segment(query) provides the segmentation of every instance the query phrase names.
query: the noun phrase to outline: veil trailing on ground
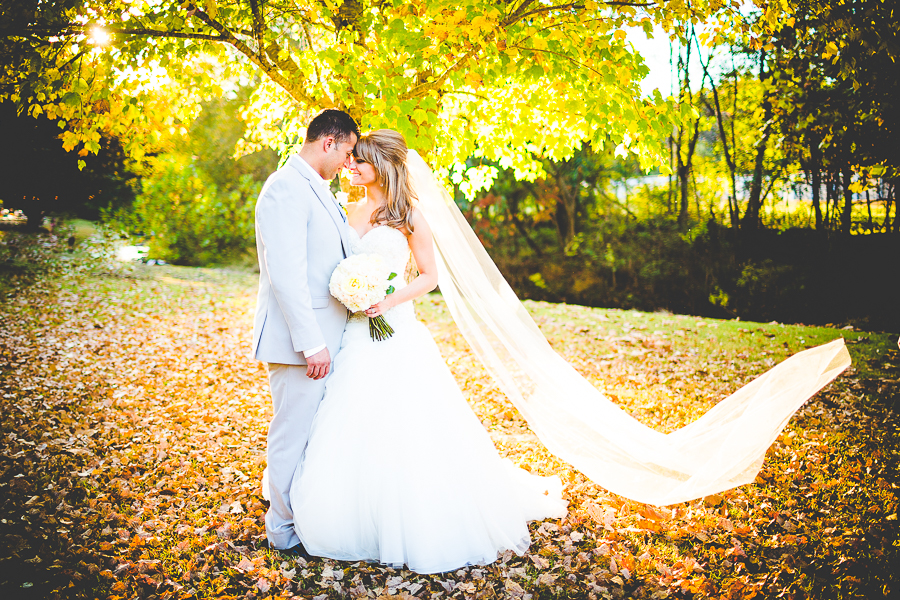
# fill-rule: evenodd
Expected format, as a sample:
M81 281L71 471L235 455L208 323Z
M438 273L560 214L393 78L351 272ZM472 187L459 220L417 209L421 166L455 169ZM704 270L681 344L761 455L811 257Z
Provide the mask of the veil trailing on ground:
M427 163L411 149L406 160L419 207L433 231L441 292L458 327L488 371L548 449L608 490L637 501L661 506L691 500L754 481L766 453L792 415L801 405L851 364L842 338L794 355L717 404L697 421L666 435L645 426L611 402L553 350L509 286L446 191L439 185Z

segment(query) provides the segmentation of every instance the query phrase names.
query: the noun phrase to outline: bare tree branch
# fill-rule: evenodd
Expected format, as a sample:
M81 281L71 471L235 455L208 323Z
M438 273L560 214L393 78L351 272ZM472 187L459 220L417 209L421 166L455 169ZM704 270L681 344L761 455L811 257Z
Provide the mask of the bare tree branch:
M474 92L463 90L453 90L446 93L449 95L466 95L475 97L481 100L487 101L491 100L486 96Z
M128 35L152 37L162 37L222 42L227 40L221 36L185 31L160 30L149 28L129 28L106 26L105 30L110 33L122 35ZM63 30L51 30L36 28L31 28L17 32L0 32L0 37L13 37L31 35L38 35L45 36L50 35L59 36L77 34L90 35L88 26L69 25Z
M439 77L432 81L421 84L413 88L400 96L400 100L403 100L418 97L429 91L438 89L452 73L462 66L469 58L475 54L475 50L471 50L444 71Z
M261 12L260 12L258 0L250 0L250 4L253 17L253 26L254 36L256 40L258 51L260 56L264 61L264 51L265 47L264 40L264 34L265 26Z
M506 18L501 25L506 26L525 19L536 14L545 14L553 11L574 10L583 10L586 5L576 2L551 6L547 6L533 9L526 12L520 12L526 7L531 5L532 1L526 1ZM620 6L643 7L656 6L660 2L636 2L624 0L609 0L601 3L608 6Z
M503 22L503 26L507 26L514 23L525 19L533 15L547 13L556 10L583 9L584 5L576 3L572 3L560 5L536 8L532 10L523 13L519 13L519 10L532 3L529 2L513 13Z
M300 86L291 82L261 55L265 50L261 48L259 54L255 53L246 43L236 37L223 25L210 17L207 13L192 5L191 9L195 10L195 15L220 34L222 41L231 45L248 58L268 75L275 83L281 87L297 100L312 105L320 105L326 108L336 107L336 103L325 93L321 91L321 97L318 101L305 92Z

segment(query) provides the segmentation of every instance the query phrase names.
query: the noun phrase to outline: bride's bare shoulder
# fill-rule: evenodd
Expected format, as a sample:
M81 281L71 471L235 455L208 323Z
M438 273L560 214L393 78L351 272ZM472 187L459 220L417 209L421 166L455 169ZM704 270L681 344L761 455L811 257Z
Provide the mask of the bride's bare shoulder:
M407 230L404 226L403 230L404 234L408 236L416 234L423 234L422 237L426 237L430 239L431 235L430 228L421 210L413 207L410 212L410 217L409 221L412 227L412 231Z
M428 223L422 211L417 208L413 208L411 212L411 222L414 227L428 227Z

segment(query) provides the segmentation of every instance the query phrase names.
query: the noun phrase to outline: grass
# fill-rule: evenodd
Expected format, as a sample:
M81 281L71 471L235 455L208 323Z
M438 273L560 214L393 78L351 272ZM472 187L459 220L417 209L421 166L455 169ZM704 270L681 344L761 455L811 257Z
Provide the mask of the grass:
M523 598L725 597L872 598L895 595L900 539L896 525L900 429L894 410L900 388L896 335L804 326L721 321L676 315L525 302L554 348L597 386L641 421L664 432L676 429L793 352L845 336L855 365L799 411L770 450L757 482L715 496L660 509L609 494L548 453L470 355L438 294L419 299L417 306L472 407L503 454L530 471L561 476L571 508L565 519L532 524L532 547L523 558L508 552L491 565L428 576L362 563L296 559L265 548L261 520L265 507L258 493L270 407L264 367L246 357L257 276L247 269L122 266L110 261L108 244L86 230L73 255L40 241L32 256L50 266L28 282L6 280L10 290L0 304L0 499L0 593L3 597L122 598L276 597Z
M98 225L94 222L82 219L74 219L68 222L68 225L71 230L71 234L75 237L77 245L83 243L89 238L99 233Z

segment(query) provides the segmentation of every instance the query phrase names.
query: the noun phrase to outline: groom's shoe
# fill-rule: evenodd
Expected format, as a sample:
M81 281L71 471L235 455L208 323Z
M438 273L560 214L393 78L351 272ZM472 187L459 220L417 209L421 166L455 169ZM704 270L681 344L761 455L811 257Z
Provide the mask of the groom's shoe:
M280 550L281 553L291 555L291 556L303 558L303 559L308 561L314 559L314 558L305 548L302 543L299 543L294 546L285 550Z

